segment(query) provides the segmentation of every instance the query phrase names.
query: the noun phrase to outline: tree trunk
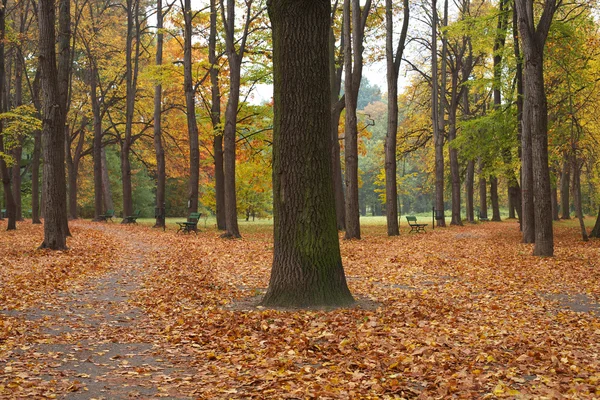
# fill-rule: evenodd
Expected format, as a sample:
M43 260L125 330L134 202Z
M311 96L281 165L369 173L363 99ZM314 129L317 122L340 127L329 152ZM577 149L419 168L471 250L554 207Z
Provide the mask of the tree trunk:
M330 90L327 71L328 67L327 46L329 24L330 4L327 0L308 1L304 0L292 4L284 0L270 0L268 4L273 30L274 100L273 180L274 194L274 257L269 288L261 303L266 306L290 307L345 306L354 302L347 285L341 261L334 209L335 205L331 181L330 140Z
M533 0L516 0L518 11L519 31L521 35L525 60L524 79L524 122L523 137L530 137L531 149L532 183L535 232L535 245L533 254L540 256L552 256L554 249L551 206L551 190L548 160L547 104L544 86L543 61L543 51L545 42L556 7L556 0L546 0L544 10L537 27L534 24L533 9ZM523 164L525 167L525 144L523 148L524 156Z
M94 60L89 53L90 69L90 93L93 118L93 127L94 131L93 144L93 164L94 186L94 220L98 222L100 215L104 214L103 210L102 195L102 120L100 108L100 102L98 96L98 70Z
M437 212L443 213L444 209L444 158L443 151L444 139L440 124L439 117L440 112L439 101L440 97L439 92L437 57L437 25L438 21L437 14L437 0L432 0L432 48L431 52L432 58L431 64L432 72L432 118L433 134L435 153L435 207ZM438 227L446 227L445 219L436 219Z
M399 235L398 210L397 178L396 144L397 140L398 114L398 75L405 44L408 29L409 13L409 7L408 0L403 0L404 19L401 33L396 52L394 55L393 36L393 23L392 0L386 0L386 51L387 69L388 103L387 129L385 143L385 170L386 192L386 215L388 236L394 236Z
M492 205L492 221L501 221L500 215L498 193L498 180L496 176L490 176L490 198Z
M370 9L371 1L367 0L362 11L358 0L344 0L344 33L345 107L346 111L345 120L345 145L344 154L345 158L346 208L345 212L346 222L346 228L345 239L360 239L360 218L358 188L358 132L356 108L359 89L362 77L363 59L363 42L366 19Z
M452 146L449 146L449 151L452 191L452 208L451 225L455 225L462 226L461 211L461 192L460 175L458 159L458 150ZM457 79L453 79L452 100L449 109L448 128L448 142L451 143L456 139L456 116L458 104L455 93L458 84Z
M516 218L515 211L515 207L513 202L513 198L510 192L510 188L509 187L508 194L508 219L514 219Z
M557 187L554 185L552 185L551 195L552 211L552 217L554 221L559 221L560 219L559 213L558 194Z
M121 142L121 170L122 178L123 208L122 213L123 218L132 215L133 211L132 182L131 175L130 154L134 139L132 134L136 95L137 91L137 81L140 49L139 8L139 0L126 0L127 22L126 57L126 93L125 132L124 137ZM133 44L135 38L135 47ZM126 222L125 218L122 222Z
M342 112L345 106L345 98L339 99L339 95L341 88L343 66L336 67L336 42L333 29L329 29L329 67L331 96L331 157L333 180L333 187L335 199L336 219L337 229L343 232L346 228L345 215L345 204L343 180L341 165L341 159L339 137L339 123ZM343 28L340 42L340 46L343 50L344 43ZM332 22L334 19L334 15L332 15Z
M12 154L15 164L12 168L12 176L13 194L15 205L15 218L18 222L23 220L22 213L22 205L21 188L22 184L21 173L21 166L22 152L23 150L22 145L23 141L21 137L17 146L13 149Z
M578 218L583 241L588 241L588 237L587 232L585 225L582 205L581 196L580 174L580 170L579 163L575 151L571 155L571 169L573 173L573 195L577 217Z
M166 215L165 195L166 189L166 175L165 154L162 142L162 128L161 124L162 108L162 84L155 85L154 102L154 121L153 138L157 168L156 166L156 176L157 182L155 204L155 228L164 228L166 223L165 219ZM157 0L157 5L156 9L157 17L157 38L155 62L155 66L161 67L163 59L163 35L162 31L164 14L163 13L162 0Z
M595 224L589 236L590 237L596 238L600 238L600 210L599 210Z
M34 132L34 146L32 158L32 198L31 202L32 208L32 224L41 224L40 215L40 194L39 185L40 179L39 174L40 164L41 142L41 131L38 130Z
M64 132L66 113L66 94L68 90L68 73L64 70L69 68L70 57L69 53L70 21L70 3L66 0L60 0L59 5L59 58L57 67L55 24L55 7L54 0L40 0L38 13L39 31L39 42L41 78L42 106L42 141L44 165L43 191L44 195L44 240L40 247L55 250L66 250L66 238L68 231L66 207L65 154L65 139Z
M110 182L108 166L107 158L106 153L106 148L102 146L101 152L102 166L101 164L102 172L102 188L103 198L105 210L114 210L114 204L112 196L112 192Z
M216 213L217 229L226 231L225 195L224 188L223 144L223 138L221 124L221 96L219 84L219 76L218 61L216 53L217 27L217 15L216 0L210 0L210 13L209 56L209 61L211 65L210 75L211 83L211 118L214 135L213 144L213 148L215 172L215 187Z
M486 179L483 175L483 165L481 159L479 162L479 213L478 218L483 219L487 219L487 184Z
M471 223L475 223L474 208L474 170L475 164L473 160L469 160L467 164L467 169L465 181L466 189L466 210L467 220Z
M569 199L570 191L570 163L565 153L565 158L563 164L560 182L561 211L562 215L561 219L570 219L570 197Z
M188 213L194 213L198 211L199 185L199 169L200 165L199 152L199 144L198 131L195 106L195 88L192 81L192 19L191 0L184 0L184 67L184 87L186 102L186 112L190 152L189 160L190 172L188 190Z

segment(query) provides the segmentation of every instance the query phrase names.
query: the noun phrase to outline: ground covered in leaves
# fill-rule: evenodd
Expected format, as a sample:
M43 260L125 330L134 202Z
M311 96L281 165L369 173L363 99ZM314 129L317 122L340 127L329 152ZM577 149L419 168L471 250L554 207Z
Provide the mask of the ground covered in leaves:
M268 225L247 232L242 240L222 240L214 229L184 236L143 227L105 223L73 222L69 252L38 251L42 228L22 222L16 232L0 232L0 398L48 397L85 398L421 398L600 398L600 241L580 242L576 227L556 226L556 257L543 259L531 256L532 246L521 244L516 222L489 223L442 229L392 238L386 237L384 227L365 227L363 240L341 242L345 270L352 294L370 307L322 311L281 311L252 307L268 286L273 238Z

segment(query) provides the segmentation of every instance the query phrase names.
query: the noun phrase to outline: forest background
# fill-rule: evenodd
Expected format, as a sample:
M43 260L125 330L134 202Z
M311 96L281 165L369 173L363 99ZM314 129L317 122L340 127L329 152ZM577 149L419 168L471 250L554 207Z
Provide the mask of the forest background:
M257 86L271 85L271 39L266 4L262 1L193 3L186 1L168 3L133 0L122 2L94 2L80 0L71 2L70 70L65 143L69 218L95 218L111 209L125 217L140 209L142 216L151 217L163 208L167 216L184 216L196 210L215 216L219 229L226 229L227 190L234 194L233 218L269 218L272 213L271 155L273 102L253 100ZM519 109L522 57L516 26L516 12L511 1L493 2L464 1L451 4L373 2L332 5L332 36L330 40L333 132L332 163L340 178L336 181L338 228L345 229L350 214L381 215L395 202L401 214L431 213L432 206L451 210L452 224L489 218L495 220L519 217L520 200L509 192L520 182L521 160ZM558 5L545 47L544 76L548 107L548 135L553 219L597 213L600 198L597 129L599 35L594 2ZM2 116L3 209L11 209L5 193L12 192L16 220L31 216L36 223L40 216L41 150L37 15L35 2L6 0L4 6L5 98ZM362 78L364 65L388 61L390 47L386 40L399 43L402 82L399 100L395 177L398 186L397 201L387 203L385 150L389 135L389 90ZM347 101L348 84L360 87L353 105ZM356 130L347 129L349 108L356 116ZM406 21L409 29L403 38L399 26ZM435 140L434 127L441 132Z

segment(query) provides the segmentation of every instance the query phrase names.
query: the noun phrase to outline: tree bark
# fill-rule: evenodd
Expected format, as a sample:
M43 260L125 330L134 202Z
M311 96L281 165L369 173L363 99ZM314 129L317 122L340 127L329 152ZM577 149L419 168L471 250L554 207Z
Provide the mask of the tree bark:
M468 222L473 223L475 222L474 209L474 170L475 164L473 160L469 160L467 164L467 169L465 181L466 189L466 214Z
M587 231L585 226L581 196L580 171L579 163L577 159L575 148L571 155L571 169L573 173L573 194L576 212L580 227L583 242L584 241L588 241Z
M104 146L101 148L101 152L102 166L101 164L102 172L102 189L103 199L105 210L114 210L114 204L113 200L109 174L108 163L106 153L106 149Z
M501 221L499 208L498 189L498 180L496 176L490 176L490 198L492 205L492 221Z
M165 195L166 189L166 173L165 154L162 142L162 128L161 124L162 110L162 84L155 85L154 102L154 118L153 140L157 167L156 168L156 177L157 181L155 203L156 212L155 213L155 228L164 228L166 215ZM156 46L155 65L161 68L163 61L163 48L164 36L162 32L164 15L163 12L162 0L157 0L156 12L157 14L157 33Z
M565 159L563 162L563 164L560 182L561 212L562 216L560 217L563 219L570 219L570 197L569 199L570 191L570 163L565 153Z
M590 233L589 237L598 238L600 238L600 210L599 210L595 224L591 232Z
M44 166L43 190L44 194L44 240L40 247L55 250L66 250L66 239L68 232L66 205L65 154L65 135L66 104L69 81L68 72L70 61L70 4L68 0L59 0L59 30L58 41L59 45L58 66L55 45L56 41L55 28L55 7L54 0L40 0L38 8L40 65L41 74L42 110L42 138Z
M486 179L483 175L483 167L481 159L479 162L479 213L478 218L487 219L487 183Z
M188 190L188 213L194 213L198 211L199 183L199 169L200 165L198 129L197 125L195 105L195 88L192 80L192 19L191 0L184 0L183 14L184 16L184 89L186 101L186 112L190 152L189 161L190 172Z
M535 238L534 255L543 256L552 256L554 251L551 206L551 189L548 159L547 104L544 86L543 61L543 50L554 12L556 11L556 0L545 0L544 9L537 26L534 21L534 9L532 0L515 0L518 12L519 31L521 35L525 60L524 65L524 120L523 135L531 139L532 181L535 229ZM526 153L524 144L522 152Z
M433 134L435 153L435 208L437 212L444 212L444 158L443 151L444 139L439 119L440 109L439 101L440 97L440 89L438 79L437 52L437 25L438 21L437 10L437 0L432 0L432 34L431 51L432 59L431 63L432 73L432 118ZM446 227L445 219L436 219L438 227Z
M32 224L41 224L40 215L40 189L39 184L40 180L39 175L40 164L41 146L41 131L38 130L34 132L34 146L32 158L32 198L31 202L32 206Z
M403 54L407 35L409 18L409 4L408 0L403 0L403 24L396 50L394 53L393 38L393 23L392 0L386 0L386 50L387 70L388 104L387 129L385 143L385 171L386 193L386 210L387 230L388 236L395 236L399 235L397 191L397 167L396 152L398 119L398 77L400 64Z
M559 212L558 195L558 191L556 186L552 184L551 195L552 213L552 217L554 221L559 221L560 219Z
M94 131L93 142L93 148L92 152L93 156L94 193L94 220L98 222L100 215L104 215L102 197L102 118L100 108L100 102L98 98L98 71L95 60L88 52L88 57L90 64L90 92L93 120L93 127Z
M269 288L261 304L266 306L287 307L348 306L354 302L347 285L341 260L335 217L330 155L331 122L327 48L330 8L328 0L268 0L268 7L273 29L274 89L275 112L273 150L274 222L274 257Z
M216 0L210 0L210 13L209 54L209 61L211 65L210 75L211 83L211 119L214 135L213 144L213 148L215 172L215 186L216 214L217 228L220 230L226 230L225 195L224 188L223 142L223 133L221 123L221 96L219 84L219 70L217 66L218 59L216 53L217 27L217 15Z

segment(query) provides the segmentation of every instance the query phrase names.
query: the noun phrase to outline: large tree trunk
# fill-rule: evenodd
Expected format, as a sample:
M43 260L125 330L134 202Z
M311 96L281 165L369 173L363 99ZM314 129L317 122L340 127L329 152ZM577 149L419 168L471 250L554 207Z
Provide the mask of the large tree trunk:
M565 153L565 158L563 164L560 182L561 211L562 215L561 219L570 219L570 197L569 199L570 191L570 163Z
M399 234L397 191L397 170L396 151L398 120L398 74L407 35L409 18L409 5L408 0L403 0L404 19L399 41L395 53L393 43L393 23L392 0L386 0L386 49L387 71L388 97L388 106L387 127L385 143L385 170L386 192L386 215L388 236L395 236Z
M15 204L15 218L18 222L23 220L22 213L22 205L21 188L22 184L21 173L21 161L23 150L23 145L24 137L20 136L17 140L18 142L12 153L15 163L12 169L12 174L13 192ZM15 73L14 102L15 107L18 107L22 105L23 66L21 51L15 51ZM24 34L23 27L23 22L20 25L20 34Z
M60 0L59 5L59 58L58 68L55 46L55 7L54 0L40 0L38 8L40 65L41 72L42 112L42 138L44 166L43 190L44 194L44 240L40 247L56 250L66 250L66 238L68 232L66 205L65 158L65 140L64 131L66 115L66 103L69 79L68 74L70 58L69 52L70 22L70 4L68 0Z
M200 168L198 130L196 118L195 101L195 88L192 81L192 19L191 0L184 0L184 8L183 12L184 16L184 89L186 101L186 112L189 142L190 152L189 160L190 172L188 190L188 213L193 213L198 211L199 183L199 166Z
M515 75L517 94L516 100L517 112L517 137L518 155L522 165L522 140L523 120L523 103L524 99L523 92L523 63L520 50L518 27L518 14L516 6L513 6L513 22L512 26L513 36L513 46L516 63L516 68ZM513 200L519 219L519 228L523 232L523 210L524 212L523 200L525 196L522 191L523 182L525 177L521 166L520 177L521 186L515 177L514 181L516 185L509 185L509 190L512 194ZM522 234L523 242L525 239L525 234Z
M274 86L275 113L273 151L274 221L274 258L269 288L261 304L268 306L298 307L321 306L346 306L354 302L347 285L341 261L335 217L330 155L330 92L327 70L328 66L327 47L330 3L326 0L307 1L301 0L293 4L282 0L270 0L268 4L273 30Z
M223 144L223 138L221 124L221 96L219 84L219 70L217 64L218 61L216 51L217 29L217 17L216 0L210 0L210 13L209 56L209 61L211 65L210 75L211 83L211 119L214 135L213 144L213 148L215 172L215 185L216 215L217 229L226 231L225 195L224 188Z
M166 215L165 195L166 189L166 175L165 154L162 142L161 120L162 112L162 84L155 85L154 102L154 123L153 138L156 161L156 177L157 181L156 191L155 206L156 210L155 215L155 228L164 228ZM163 35L162 31L164 14L163 13L162 0L157 0L157 37L155 65L159 67L162 66L163 54Z
M531 141L531 154L533 201L535 228L535 238L534 255L543 256L553 256L554 247L551 207L551 190L548 160L547 104L544 86L543 61L543 51L545 42L556 7L556 0L546 0L543 13L536 28L534 20L534 9L532 0L515 0L518 11L519 32L522 38L525 68L524 73L525 94L524 107L524 123L523 136L529 137Z
M452 146L450 146L449 151L452 191L452 206L451 225L455 225L462 226L461 209L461 192L460 175L458 157L458 150ZM448 124L449 128L448 133L448 140L451 144L456 138L456 116L458 104L456 100L456 94L458 82L453 77L452 100L449 109L449 113Z

